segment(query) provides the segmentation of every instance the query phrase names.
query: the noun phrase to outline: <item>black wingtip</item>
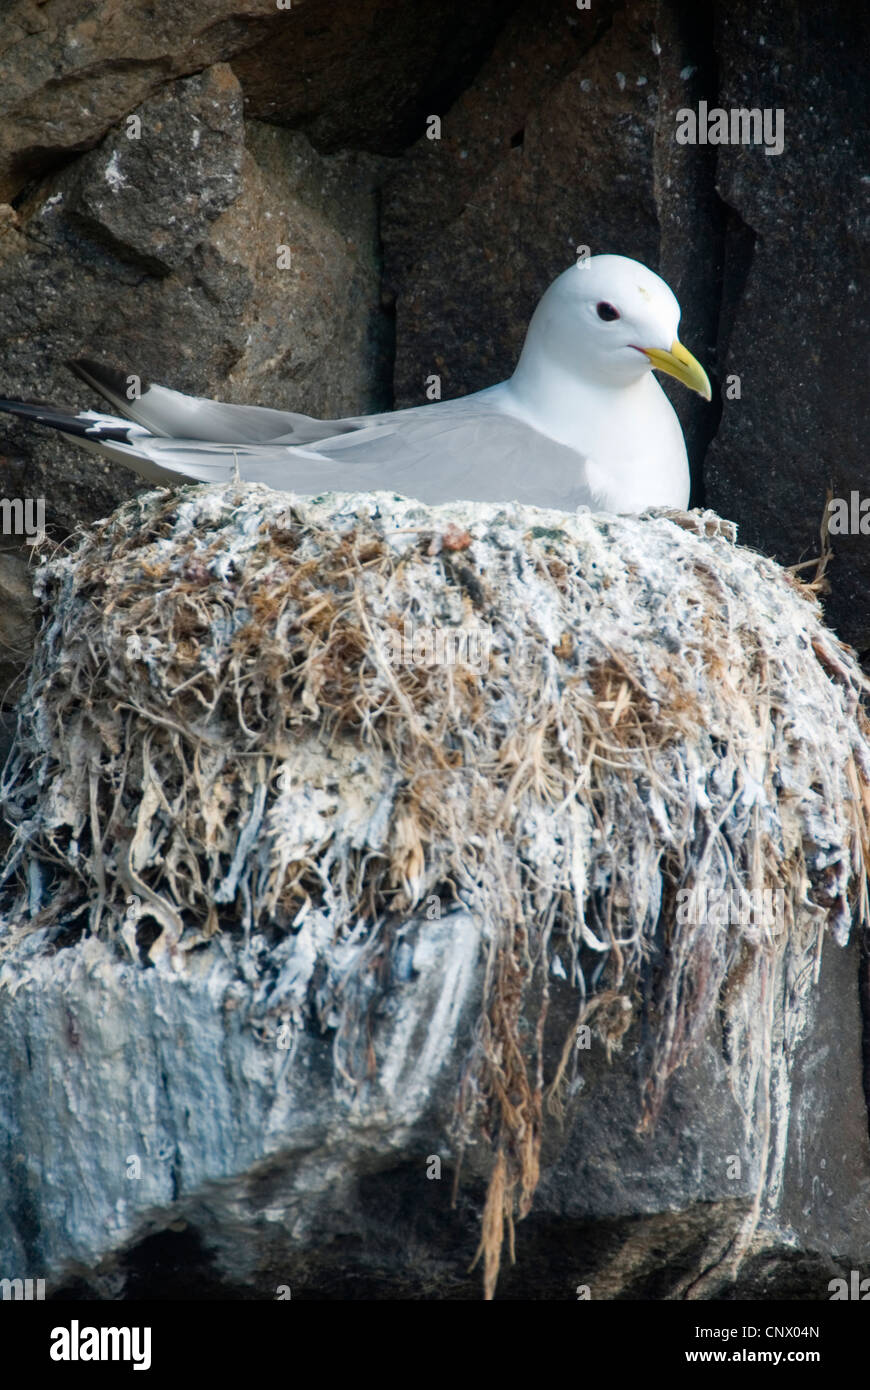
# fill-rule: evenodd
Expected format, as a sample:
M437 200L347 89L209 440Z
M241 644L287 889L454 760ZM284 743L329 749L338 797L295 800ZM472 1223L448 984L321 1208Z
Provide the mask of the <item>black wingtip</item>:
M37 424L58 430L65 434L92 439L97 443L106 439L129 444L129 426L119 420L116 425L108 419L103 423L48 405L33 404L21 401L0 399L0 412L18 416Z
M57 409L49 403L0 398L0 412L38 421L41 415L52 412Z
M129 399L128 392L132 375L114 367L83 357L74 359L67 359L65 365L81 380L108 398L116 401ZM142 395L150 388L150 382L139 376L138 381L138 394Z

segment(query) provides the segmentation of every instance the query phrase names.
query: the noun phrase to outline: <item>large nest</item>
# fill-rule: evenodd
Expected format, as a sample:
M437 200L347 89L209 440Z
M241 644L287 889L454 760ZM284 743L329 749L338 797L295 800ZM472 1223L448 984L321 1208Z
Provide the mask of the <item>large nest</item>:
M154 492L127 505L37 572L45 619L1 792L9 835L0 951L38 929L49 950L96 932L141 964L183 970L186 955L220 932L238 933L240 952L291 952L298 968L284 1005L294 1027L334 1027L336 1075L362 1085L370 1066L363 996L343 989L348 949L378 953L398 922L459 900L475 913L487 962L478 1029L457 1093L457 1143L485 1134L495 1150L482 1245L491 1293L505 1225L528 1211L536 1183L545 1099L557 1106L581 1061L572 1025L587 1020L611 1051L630 1024L642 976L653 1039L647 1066L646 1117L654 1119L669 1079L720 1010L736 1089L749 1123L766 1124L776 980L808 988L826 927L843 944L855 919L864 924L870 745L858 701L865 682L851 654L823 627L813 594L771 562L740 547L711 515L631 519L474 504L427 507L384 494L301 501L259 487ZM574 999L571 1029L554 1041L548 1030L548 1002L557 987ZM426 634L455 630L434 661Z

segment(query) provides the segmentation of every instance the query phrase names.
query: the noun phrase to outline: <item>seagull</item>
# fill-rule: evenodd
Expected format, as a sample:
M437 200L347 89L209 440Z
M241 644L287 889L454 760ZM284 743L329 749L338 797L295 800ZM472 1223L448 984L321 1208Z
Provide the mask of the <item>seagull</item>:
M689 501L690 478L685 444L678 418L652 371L664 371L709 401L712 389L704 369L677 339L681 307L667 283L643 264L622 256L605 254L578 260L549 286L534 311L516 369L510 379L463 397L385 413L325 420L271 408L230 404L187 395L85 358L66 364L120 414L79 413L13 400L0 400L0 409L53 428L108 460L121 463L152 484L253 482L300 495L387 490L430 504L452 501L514 502L567 511L586 506L597 512L634 513L657 507L684 509Z

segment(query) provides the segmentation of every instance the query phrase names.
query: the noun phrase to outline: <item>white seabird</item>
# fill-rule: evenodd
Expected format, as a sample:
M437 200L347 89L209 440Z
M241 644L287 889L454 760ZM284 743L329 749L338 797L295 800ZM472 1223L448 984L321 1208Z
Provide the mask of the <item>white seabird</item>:
M510 379L465 397L380 414L323 420L275 409L210 401L146 382L128 397L133 376L85 359L69 364L121 414L75 413L14 401L0 401L1 409L56 428L102 456L124 464L148 482L165 485L192 482L222 483L235 477L303 495L388 489L430 504L456 500L515 502L570 511L584 504L597 511L638 512L651 507L686 507L689 499L689 469L681 426L652 369L661 369L710 401L710 383L702 367L678 340L679 303L664 281L637 260L602 254L571 266L546 290L531 319L518 365Z

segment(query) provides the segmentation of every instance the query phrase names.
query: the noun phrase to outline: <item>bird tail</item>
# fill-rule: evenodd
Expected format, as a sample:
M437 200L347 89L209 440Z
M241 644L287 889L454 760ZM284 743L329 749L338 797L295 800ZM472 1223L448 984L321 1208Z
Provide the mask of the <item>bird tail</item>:
M103 415L97 412L81 412L75 413L47 404L0 398L0 411L55 429L75 439L96 442L114 440L130 443L133 435L140 436L149 433L141 427L119 418Z
M47 404L6 399L0 399L0 412L21 418L28 422L57 430L65 437L102 458L123 464L149 483L170 486L190 480L181 467L175 466L168 460L163 461L152 458L143 448L154 437L142 425L95 411L72 412Z

